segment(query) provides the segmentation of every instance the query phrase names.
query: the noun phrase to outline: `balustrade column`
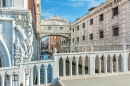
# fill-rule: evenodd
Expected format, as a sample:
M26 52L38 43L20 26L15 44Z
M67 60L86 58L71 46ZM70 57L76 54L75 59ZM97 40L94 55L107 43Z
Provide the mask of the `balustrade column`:
M1 76L1 86L6 86L4 85L5 81L5 76Z
M99 73L101 73L101 58L99 56Z
M107 58L105 58L104 63L104 72L107 73Z
M116 59L116 72L119 72L118 63L118 56Z
M47 84L47 67L44 67L44 82L46 86Z
M40 86L40 68L37 69L38 74L37 81L37 85Z
M12 86L12 75L9 75L9 80L10 86Z
M82 58L82 74L85 75L85 58Z
M30 86L33 86L33 69L30 69Z
M78 59L75 59L76 63L76 75L80 74L79 73L78 66Z
M72 59L69 59L69 75L72 76Z
M66 74L66 59L63 59L63 75L65 78Z
M113 57L111 57L110 60L110 72L113 73Z

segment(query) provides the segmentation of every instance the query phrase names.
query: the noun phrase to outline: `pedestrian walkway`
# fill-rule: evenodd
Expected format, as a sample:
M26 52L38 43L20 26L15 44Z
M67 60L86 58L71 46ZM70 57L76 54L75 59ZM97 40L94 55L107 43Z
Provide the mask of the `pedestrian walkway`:
M62 84L64 84L64 86L130 86L130 73L129 75L125 75L115 76L111 76L107 77L109 76L103 77L96 77L94 78L95 77L91 78L81 79L67 80L61 80Z

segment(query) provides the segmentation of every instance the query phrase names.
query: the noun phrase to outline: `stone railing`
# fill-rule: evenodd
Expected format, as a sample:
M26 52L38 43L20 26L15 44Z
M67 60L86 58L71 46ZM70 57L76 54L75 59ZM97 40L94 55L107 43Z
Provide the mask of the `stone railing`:
M75 77L80 76L79 71L79 65L80 63L82 73L80 74L82 75L86 75L85 70L86 72L86 66L88 71L87 76L92 76L96 75L96 73L100 75L102 73L107 74L109 71L110 73L117 72L126 72L130 69L129 64L130 66L129 59L129 55L130 51L126 50L125 50L126 48L124 47L124 50L116 51L107 51L93 52L93 48L91 48L91 52L87 52L69 53L56 53L56 49L54 49L53 59L51 60L34 61L28 62L21 61L21 62L18 66L14 67L12 67L0 68L1 82L1 86L5 86L5 83L9 85L6 86L14 86L15 83L15 86L19 86L23 84L25 86L31 86L36 85L40 86L41 84L41 79L40 75L41 71L41 67L44 67L44 83L45 85L49 84L48 81L48 65L51 65L51 82L49 83L58 83L58 80L61 78L66 78L66 76L74 77L73 76L73 71L75 71ZM64 67L59 67L59 60L60 62L62 58L63 66ZM60 68L62 68L63 72L63 76L62 77L58 74L61 73ZM67 69L66 63L68 60L69 64L68 68ZM71 68L73 68L72 64L75 64L75 70ZM66 71L69 70L69 75L66 74Z
M85 75L85 69L87 65L88 72L87 75L95 75L97 73L101 74L102 73L106 73L110 72L108 73L119 72L127 72L130 67L129 68L130 63L129 58L130 60L129 55L130 51L126 50L123 50L119 51L108 51L96 52L90 51L92 52L86 52L70 53L64 53L56 54L54 55L56 59L63 62L63 77L61 78L67 78L64 76L67 76L66 73L66 69L69 69L69 74L68 76L73 76L72 72L74 71L76 76L80 75L79 74L79 66L81 66L82 70L81 69L82 73L81 75ZM66 61L70 62L69 63L69 68L66 68ZM72 65L75 64L75 70L72 70Z

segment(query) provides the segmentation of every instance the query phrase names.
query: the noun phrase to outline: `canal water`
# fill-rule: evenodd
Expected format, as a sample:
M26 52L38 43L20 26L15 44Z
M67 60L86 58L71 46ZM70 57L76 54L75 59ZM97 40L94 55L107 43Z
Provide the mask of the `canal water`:
M47 73L48 83L51 83L51 77L52 79L51 75L51 71L52 73L51 69L51 65L48 65ZM60 58L59 65L59 76L63 76L63 62ZM42 85L43 83L44 85L44 66L41 66L40 75L41 81L40 79ZM41 60L50 60L54 58L50 57L50 55L43 55L43 59L42 57ZM69 75L69 61L66 61L66 75ZM72 74L75 75L75 69L76 67L74 63L72 65ZM82 74L82 68L83 67L79 66L79 74ZM88 72L87 67L85 70L85 74L89 73Z

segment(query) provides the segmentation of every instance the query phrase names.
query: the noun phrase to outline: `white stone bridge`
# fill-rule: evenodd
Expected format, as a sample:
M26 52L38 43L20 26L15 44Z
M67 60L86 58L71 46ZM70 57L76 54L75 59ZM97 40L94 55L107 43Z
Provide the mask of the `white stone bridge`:
M40 34L40 38L43 38L47 36L60 36L66 38L70 40L71 38L71 37L70 22L68 21L65 20L67 19L61 19L60 17L56 16L52 16L50 19L46 18L45 19L41 21L40 26L40 32L39 30Z
M56 53L56 49L55 48L55 52L53 55L53 59L51 60L35 61L27 62L23 59L25 58L20 59L20 63L21 62L18 66L12 67L10 67L0 68L1 82L1 86L5 86L5 82L10 84L8 85L10 86L14 86L14 83L18 82L16 86L20 86L18 85L22 84L26 86L30 86L37 85L39 86L43 84L40 83L40 72L41 66L44 66L44 85L46 85L51 84L47 81L48 79L47 74L48 65L51 65L51 83L56 84L54 83L58 83L59 80L66 79L67 77L72 78L77 77L77 78L83 75L84 77L93 76L93 77L98 75L98 76L102 75L103 72L104 75L108 76L107 72L108 74L109 72L109 76L113 74L113 72L117 73L118 75L120 72L124 73L128 72L130 69L129 70L130 62L129 63L130 56L129 58L130 51L125 49L120 51L114 51L92 52L87 52L69 53ZM59 76L59 69L60 71L59 64L59 60L62 59L63 63L63 76ZM82 73L83 74L79 75L78 63L81 58L82 62ZM69 60L69 75L66 75L66 60ZM113 64L113 58L117 59L116 60L116 71L114 71ZM73 59L74 59L76 63L75 70L72 70L72 63ZM95 70L96 62L96 58L98 58L98 74ZM88 72L86 75L85 72L85 64L88 64ZM119 70L119 58L121 58L121 70ZM101 70L102 66L104 66L104 71L102 72ZM104 65L100 64L102 63L102 55L104 60L103 61ZM75 71L75 75L72 74L72 71ZM110 69L110 71L108 71L108 66ZM36 82L37 79L37 84L33 82ZM14 79L15 76L16 82ZM88 60L85 60L86 59ZM111 60L108 60L109 59Z

